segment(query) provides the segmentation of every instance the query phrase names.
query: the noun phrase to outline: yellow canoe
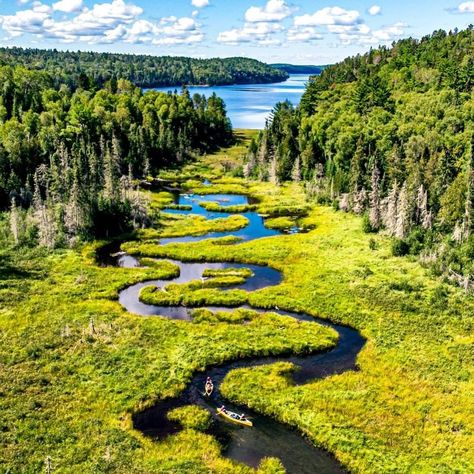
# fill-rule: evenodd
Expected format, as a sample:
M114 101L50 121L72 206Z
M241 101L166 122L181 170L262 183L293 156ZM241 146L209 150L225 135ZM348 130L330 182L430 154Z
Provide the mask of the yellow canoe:
M252 427L253 423L249 420L247 418L241 419L239 414L234 413L227 410L221 410L219 407L217 410L217 414L223 417L232 422L245 426Z

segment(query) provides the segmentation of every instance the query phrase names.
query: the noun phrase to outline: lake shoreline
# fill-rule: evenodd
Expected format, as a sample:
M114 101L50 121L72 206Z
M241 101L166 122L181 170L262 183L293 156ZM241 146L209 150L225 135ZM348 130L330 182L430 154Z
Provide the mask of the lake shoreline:
M224 101L228 116L231 121L233 129L243 129L260 130L264 128L266 121L270 116L272 110L278 102L290 101L293 105L297 106L305 90L305 86L311 75L305 74L291 74L287 80L281 82L222 85L217 86L201 85L185 86L191 96L197 94L204 95L207 99L214 93ZM151 90L168 93L178 92L182 86L169 86L165 87L142 89L147 92Z

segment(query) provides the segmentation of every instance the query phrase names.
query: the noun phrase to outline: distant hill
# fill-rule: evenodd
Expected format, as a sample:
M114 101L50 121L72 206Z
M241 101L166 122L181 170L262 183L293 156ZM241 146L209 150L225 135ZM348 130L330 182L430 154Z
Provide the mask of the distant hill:
M474 25L464 30L445 31L439 30L420 39L408 38L397 41L391 47L383 46L346 59L327 68L307 84L299 106L295 111L288 102L276 105L271 120L259 140L255 163L255 176L265 176L265 169L278 169L277 179L281 181L301 176L316 180L315 197L319 202L330 202L340 195L339 208L366 215L368 231L383 228L386 233L403 240L404 253L430 255L437 272L446 272L448 278L460 283L474 285L474 125L473 121L474 99ZM459 251L454 247L460 243L465 247Z
M283 70L279 70L257 60L242 57L200 59L181 57L120 54L75 51L66 51L16 48L0 48L0 65L23 66L29 69L45 71L53 75L58 84L66 84L73 88L94 86L101 87L109 80L126 79L138 86L146 88L188 85L221 85L267 83L282 82L288 78L288 73Z
M317 75L321 74L324 69L329 66L325 65L318 65L320 66L312 65L296 65L280 63L270 64L270 66L276 69L287 72L289 74L306 74Z

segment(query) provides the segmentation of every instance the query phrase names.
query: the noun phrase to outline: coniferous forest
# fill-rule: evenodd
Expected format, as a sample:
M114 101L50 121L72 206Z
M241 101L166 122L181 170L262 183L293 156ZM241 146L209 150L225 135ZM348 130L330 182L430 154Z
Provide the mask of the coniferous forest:
M71 51L64 52L55 50L25 49L24 48L0 48L0 65L20 65L29 69L49 72L57 85L65 84L72 89L80 87L84 88L101 87L109 80L125 79L140 87L146 88L189 85L218 85L284 82L288 77L287 72L275 68L256 60L242 57L203 59L183 57L138 55Z
M321 75L312 77L299 107L295 108L288 103L278 103L265 129L251 147L245 174L275 181L304 180L308 195L320 202L334 204L337 208L364 216L364 227L367 232L384 230L394 237L394 254L420 254L423 260L432 264L440 272L464 286L471 286L474 281L474 267L472 260L474 245L474 138L473 114L474 58L473 54L474 30L470 28L463 31L438 31L419 40L409 38L347 59L324 70Z
M263 129L250 129L281 97L301 96L305 79L292 77L283 87L266 83L284 80L288 74L246 58L204 60L98 53L75 53L14 48L0 50L0 473L268 474L361 473L474 473L474 336L474 29L457 31L437 31L420 39L407 38L323 68L321 74L310 78L298 107L287 101L276 104ZM282 1L268 2L265 8L250 7L245 16L258 20L223 36L272 47L288 32L274 19L284 15L289 32L299 9ZM341 31L361 31L361 39L379 38L361 19L363 13L333 7L299 19L329 23L335 32L341 17L354 20ZM0 18L16 28L16 21L51 9L58 20L72 3L61 1L48 6L34 1L32 13ZM228 84L256 82L265 84L225 88L228 106L211 90L193 96L185 84ZM110 7L98 6L108 21L129 4L118 0ZM157 85L184 85L179 93L146 90ZM232 128L231 118L245 115L249 129ZM299 37L319 38L319 27L301 29ZM76 17L92 18L94 11L81 3ZM382 7L368 5L367 13L376 18ZM307 67L279 64L293 72Z
M163 167L177 166L197 152L205 152L230 143L232 139L232 132L223 101L214 95L208 99L198 95L191 97L185 88L181 94L169 94L150 91L144 93L127 80L108 81L100 90L79 88L73 91L65 84L55 87L55 82L47 72L32 71L20 66L2 66L0 70L1 93L0 104L0 206L4 209L10 206L13 233L16 242L35 240L48 247L75 242L78 237L100 237L124 232L143 223L146 218L145 204L131 183L136 178L143 178Z

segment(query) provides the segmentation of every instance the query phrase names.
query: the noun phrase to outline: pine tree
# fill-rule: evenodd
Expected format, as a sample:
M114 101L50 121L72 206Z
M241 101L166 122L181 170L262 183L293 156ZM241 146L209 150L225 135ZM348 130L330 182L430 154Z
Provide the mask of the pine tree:
M50 248L54 248L57 241L57 225L54 213L53 208L44 203L42 203L35 208L34 215L38 231L38 237L39 245Z
M41 195L40 184L47 182L47 168L40 166L35 173L34 180L33 211L33 218L38 230L38 239L39 245L50 248L53 248L56 244L57 225L52 207L53 205L51 201L48 203L44 202Z
M267 137L265 131L260 142L260 145L258 151L257 157L257 161L259 169L259 180L263 180L265 176L264 175L266 166L265 165L268 155Z
M350 208L350 197L348 193L345 193L341 195L339 199L339 209L345 212L348 212Z
M294 164L292 169L291 178L292 176L292 181L298 183L301 181L301 173L300 160L299 156L295 159Z
M349 175L350 183L350 188L353 192L357 192L363 184L362 180L363 176L363 153L362 138L359 138L357 145L356 150L350 162L350 171Z
M271 159L269 163L268 175L270 183L277 185L279 184L278 171L278 160L276 154L274 154Z
M21 234L21 220L19 211L14 198L13 197L11 201L10 214L10 226L11 232L13 236L15 244L19 245Z
M118 171L116 159L116 155L111 153L108 147L105 152L103 167L104 184L103 189L103 193L104 197L110 201L114 201L117 199L118 187Z
M381 209L380 186L380 174L379 169L377 163L375 163L372 171L371 182L371 190L369 198L370 202L369 217L370 224L373 230L379 230L381 223Z
M399 191L397 182L395 181L387 197L386 206L386 210L384 218L384 224L387 230L390 235L395 235L396 231L397 224L398 208L398 203Z
M474 132L471 136L471 147L468 166L467 173L467 192L466 196L464 218L463 222L464 234L463 240L467 239L472 233L474 229Z
M73 183L68 202L65 204L64 223L68 236L68 240L71 245L74 243L75 239L83 230L85 226L85 213L81 203L79 186L76 178Z
M352 211L357 214L359 215L363 213L365 211L367 199L367 194L366 190L363 188L359 191L355 191L352 196Z
M432 226L432 214L428 208L428 193L424 187L422 183L418 188L417 201L417 223L421 225L424 229L429 230Z
M130 194L129 200L131 211L131 215L134 228L139 228L143 227L149 223L148 210L149 206L149 202L139 190L135 188Z
M401 239L405 238L409 230L410 226L410 217L409 213L410 209L409 202L408 191L406 182L404 182L399 194L398 198L396 220L394 235Z

